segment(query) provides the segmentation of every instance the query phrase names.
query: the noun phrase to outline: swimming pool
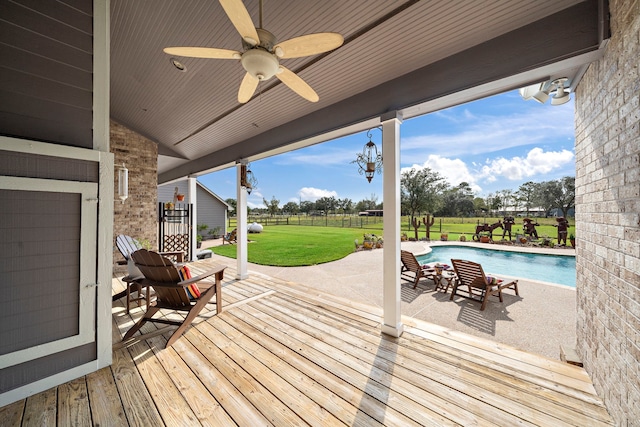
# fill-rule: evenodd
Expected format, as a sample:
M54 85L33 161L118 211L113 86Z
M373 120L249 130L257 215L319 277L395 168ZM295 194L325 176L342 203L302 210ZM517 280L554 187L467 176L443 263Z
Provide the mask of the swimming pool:
M464 259L480 263L486 273L500 274L554 283L572 287L576 287L576 272L575 257L571 256L548 255L507 251L482 249L462 246L434 246L431 253L417 256L417 260L422 264L432 262L441 262L449 264L451 259Z

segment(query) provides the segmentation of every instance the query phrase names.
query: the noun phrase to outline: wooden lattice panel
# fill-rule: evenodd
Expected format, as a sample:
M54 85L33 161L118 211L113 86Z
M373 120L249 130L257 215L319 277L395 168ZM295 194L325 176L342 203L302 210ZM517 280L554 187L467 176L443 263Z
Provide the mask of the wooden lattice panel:
M176 234L174 235L168 235L164 236L164 242L163 251L167 252L171 252L178 251L188 252L189 248L189 234Z

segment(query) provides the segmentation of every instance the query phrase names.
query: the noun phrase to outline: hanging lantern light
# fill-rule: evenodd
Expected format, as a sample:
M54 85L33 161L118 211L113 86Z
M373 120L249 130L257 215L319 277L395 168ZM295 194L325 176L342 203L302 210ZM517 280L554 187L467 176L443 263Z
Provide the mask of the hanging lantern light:
M377 146L375 144L372 140L371 128L367 133L369 140L364 146L362 153L358 153L356 159L350 163L356 163L358 166L358 174L364 175L370 183L376 171L381 174L382 168L382 154L378 152Z
M251 194L252 189L258 185L258 182L253 173L250 169L249 164L241 166L241 186L246 189L247 193Z

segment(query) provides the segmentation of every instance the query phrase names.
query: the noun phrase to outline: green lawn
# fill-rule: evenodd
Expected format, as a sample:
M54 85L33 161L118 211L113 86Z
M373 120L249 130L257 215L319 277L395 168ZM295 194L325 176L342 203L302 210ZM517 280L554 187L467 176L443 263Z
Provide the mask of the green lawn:
M264 225L264 232L257 234L249 234L248 257L249 262L263 265L282 266L299 266L314 265L334 261L354 252L354 239L362 243L364 233L374 233L382 237L382 223L376 224L380 229L345 228L337 226ZM436 222L431 228L430 238L439 241L441 232L448 234L448 240L457 242L462 234L469 240L473 238L477 221L493 224L498 218L436 218ZM556 223L555 218L536 218L540 224L537 228L539 237L550 236L556 244L557 229L551 225ZM223 245L211 248L215 254L236 258L236 245ZM522 233L522 222L520 217L512 227L512 240L516 239L516 233ZM410 238L414 238L414 231L408 227L408 219L404 219L401 230ZM418 230L418 239L424 239L426 228L423 224ZM498 228L494 232L494 240L501 239L503 229ZM573 234L575 224L572 219L568 234Z
M249 234L248 255L249 262L265 265L282 266L302 266L319 264L340 259L354 252L354 240L358 239L361 244L363 237L363 230L343 228L298 226L290 225L288 226L265 226L263 232L258 234ZM236 245L223 245L211 248L214 253L232 258L236 258Z

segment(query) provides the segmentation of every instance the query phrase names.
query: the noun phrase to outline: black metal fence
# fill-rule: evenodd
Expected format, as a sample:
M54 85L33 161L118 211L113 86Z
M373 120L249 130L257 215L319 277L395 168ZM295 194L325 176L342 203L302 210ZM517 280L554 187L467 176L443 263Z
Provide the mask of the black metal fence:
M257 222L265 226L270 225L290 225L313 226L340 227L345 228L382 229L383 217L369 216L353 216L331 215L317 216L297 215L295 216L248 216L248 223ZM235 218L229 218L229 227L235 227Z

